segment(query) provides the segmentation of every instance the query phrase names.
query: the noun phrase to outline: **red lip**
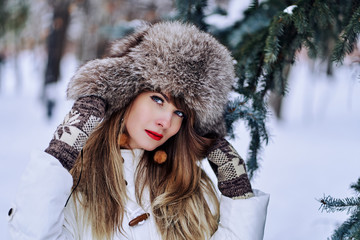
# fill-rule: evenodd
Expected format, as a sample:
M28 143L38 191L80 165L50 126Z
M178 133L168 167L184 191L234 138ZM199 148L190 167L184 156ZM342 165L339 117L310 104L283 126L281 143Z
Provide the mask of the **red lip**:
M163 136L163 135L156 132L151 131L149 130L145 130L148 135L148 136L157 141L161 140Z

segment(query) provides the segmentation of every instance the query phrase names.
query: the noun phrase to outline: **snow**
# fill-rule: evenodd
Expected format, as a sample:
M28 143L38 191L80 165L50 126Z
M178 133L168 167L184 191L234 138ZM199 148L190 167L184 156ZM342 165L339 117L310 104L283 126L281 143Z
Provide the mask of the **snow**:
M74 56L65 56L62 66L62 81L57 85L59 93L57 97L59 102L55 114L54 119L50 120L46 119L46 112L40 100L40 94L42 89L43 73L43 69L39 63L44 66L44 55L40 52L35 51L33 52L23 52L18 56L19 66L18 70L21 80L20 89L16 87L16 77L13 58L9 58L5 64L1 67L0 74L0 110L1 114L0 141L0 157L2 166L0 170L1 181L0 186L0 238L5 240L10 239L7 229L8 213L12 201L15 197L18 184L23 171L29 159L31 152L36 149L45 149L53 134L57 125L61 122L66 113L72 105L69 101L65 101L65 91L66 83L65 79L69 80L70 76L75 70L76 64Z
M312 71L309 63L301 60L292 69L289 79L289 92L284 103L283 120L277 121L271 116L268 125L272 136L269 144L262 153L261 167L252 181L253 187L271 194L265 233L265 240L292 239L325 239L331 235L334 229L348 217L345 213L327 213L319 211L320 203L316 200L327 194L337 197L353 196L354 194L349 188L350 184L356 181L359 176L360 162L359 134L360 130L360 90L358 65L335 68L335 74L330 80L320 71ZM66 85L78 64L74 56L69 54L64 57L62 64L62 78L58 86L57 105L54 118L50 120L46 119L45 111L39 97L43 78L41 63L44 63L44 54L36 52L22 52L19 56L19 70L22 80L21 89L15 88L14 59L10 58L1 69L0 107L1 111L0 159L2 160L0 190L2 194L0 201L0 239L9 239L7 231L7 213L15 196L18 183L32 150L45 148L52 136L53 132L73 103L65 100ZM241 122L236 126L237 138L232 142L241 155L246 156L249 139L248 133ZM315 64L315 70L320 67Z

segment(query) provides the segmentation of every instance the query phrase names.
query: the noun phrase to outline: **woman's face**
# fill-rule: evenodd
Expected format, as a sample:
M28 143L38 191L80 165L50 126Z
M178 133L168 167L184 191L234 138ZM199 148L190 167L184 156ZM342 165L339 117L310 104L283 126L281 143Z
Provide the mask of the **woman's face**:
M183 110L177 108L170 102L169 97L161 93L155 92L143 92L136 97L132 105L128 116L125 121L125 125L129 136L129 147L133 149L140 148L149 151L151 151L165 143L168 139L176 134L180 129L184 116Z

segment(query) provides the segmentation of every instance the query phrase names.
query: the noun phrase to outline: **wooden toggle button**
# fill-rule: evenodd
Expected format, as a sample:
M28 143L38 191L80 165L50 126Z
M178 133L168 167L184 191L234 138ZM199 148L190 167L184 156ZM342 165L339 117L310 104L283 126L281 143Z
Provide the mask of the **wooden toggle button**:
M150 215L149 213L145 213L143 214L138 216L129 222L129 226L134 226L138 224L138 223L147 219Z

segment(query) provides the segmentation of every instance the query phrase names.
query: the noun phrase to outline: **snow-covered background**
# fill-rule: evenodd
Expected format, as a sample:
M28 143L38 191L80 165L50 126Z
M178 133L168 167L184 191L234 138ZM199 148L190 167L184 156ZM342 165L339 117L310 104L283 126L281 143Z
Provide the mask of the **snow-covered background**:
M315 71L311 70L309 63L300 59L292 69L289 80L289 92L284 103L284 118L281 122L270 117L268 124L272 136L269 144L262 153L261 168L252 182L254 187L271 194L265 233L265 240L291 239L296 240L325 239L330 236L334 229L348 217L345 213L323 213L318 210L320 205L317 200L325 194L330 194L335 197L353 196L353 192L349 189L350 184L356 181L360 174L360 124L360 94L359 65L338 67L335 71L335 75L330 79L317 69L321 67L315 64ZM0 176L0 239L9 239L7 228L7 213L15 196L18 183L29 158L31 151L35 149L45 149L56 127L70 108L73 103L65 100L65 91L66 85L78 64L73 54L65 55L62 64L62 81L57 85L58 101L54 118L49 121L39 98L42 86L44 53L40 50L29 52L22 52L18 57L19 65L18 73L22 79L20 89L16 87L14 59L10 57L1 70L1 81L0 104L1 119L0 132L1 159ZM241 122L237 126L237 137L233 143L242 156L246 156L249 139L248 133Z
M319 209L320 205L317 200L328 193L334 197L354 196L349 184L356 182L360 174L360 74L359 63L336 68L332 77L328 78L324 73L322 65L318 63L312 64L301 56L289 75L289 92L284 102L282 120L278 121L270 116L268 124L272 138L261 154L261 167L252 182L253 186L271 195L264 240L312 240L325 239L331 235L334 229L348 217L345 213L322 213ZM35 149L45 149L57 125L62 121L64 116L73 103L65 100L66 85L79 63L73 54L66 54L62 62L60 83L55 87L57 102L54 116L51 120L47 120L45 109L40 100L46 58L46 54L40 47L31 51L21 52L18 57L18 69L13 57L8 58L4 65L0 66L0 112L1 116L0 133L0 239L8 240L7 221L7 214L15 195L21 175L29 159L31 151ZM249 140L248 132L240 121L237 126L237 138L232 142L241 155L246 157ZM231 19L220 19L214 16L208 20L226 25L231 23ZM232 20L238 18L238 3L230 6L233 11ZM241 1L243 7L249 6L245 1ZM16 80L20 78L20 86Z

